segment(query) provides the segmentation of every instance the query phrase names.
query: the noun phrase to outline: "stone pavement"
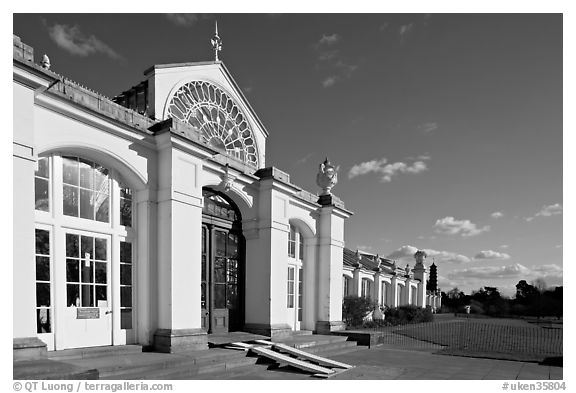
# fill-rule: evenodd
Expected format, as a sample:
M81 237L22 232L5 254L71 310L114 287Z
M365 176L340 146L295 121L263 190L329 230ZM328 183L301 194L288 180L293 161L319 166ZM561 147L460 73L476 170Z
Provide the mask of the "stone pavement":
M359 379L370 380L516 380L561 380L563 375L563 367L544 366L533 363L441 355L426 351L400 350L380 346L367 350L360 350L329 357L335 360L357 366L352 369L330 378L330 380L355 380ZM255 366L229 373L205 375L199 379L277 380L300 379L316 379L287 367L268 370L262 365Z

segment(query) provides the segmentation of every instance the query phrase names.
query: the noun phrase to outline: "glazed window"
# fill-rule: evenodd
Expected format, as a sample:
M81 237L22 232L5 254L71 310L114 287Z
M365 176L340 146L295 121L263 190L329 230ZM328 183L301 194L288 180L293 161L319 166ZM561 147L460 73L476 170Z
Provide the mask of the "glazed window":
M361 292L361 296L365 298L370 298L371 296L371 283L369 279L365 278L363 278L362 281Z
M289 266L288 269L287 291L287 307L290 308L294 308L295 294L295 267Z
M63 167L63 211L64 215L104 222L109 222L109 218L110 180L108 170L96 163L76 157L62 157Z
M102 238L66 233L66 265L67 299L66 303L68 307L107 307L108 263L108 241L104 238Z
M133 209L132 200L132 192L130 188L123 184L119 182L120 194L120 224L127 227L132 227L132 207Z
M350 284L350 278L346 276L343 276L343 295L344 297L350 295L349 290L350 292L349 282Z
M302 268L299 268L298 271L298 321L302 321L303 315L303 306L303 277L304 273Z
M302 234L292 225L290 225L290 229L288 241L288 255L290 258L294 258L299 260L303 260L304 252L304 241Z
M49 195L50 173L50 160L46 157L40 157L37 162L37 169L35 172L35 209L42 211L49 211Z
M132 329L132 320L133 306L132 302L133 290L132 292L133 285L132 281L133 277L132 260L132 244L129 242L120 242L120 301L121 323L121 329Z
M46 230L36 229L35 232L36 244L35 248L36 270L36 311L37 333L52 333L51 319L52 317L51 298L51 279L50 232Z

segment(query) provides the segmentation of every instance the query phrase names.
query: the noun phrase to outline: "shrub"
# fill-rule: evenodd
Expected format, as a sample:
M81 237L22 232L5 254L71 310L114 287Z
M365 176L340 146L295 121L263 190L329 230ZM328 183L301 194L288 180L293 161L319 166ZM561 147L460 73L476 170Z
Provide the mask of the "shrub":
M430 308L423 308L412 305L399 306L401 307L387 309L385 313L385 320L388 324L395 325L414 323L429 322L433 321L433 316L432 312Z
M342 316L344 321L348 327L355 327L362 326L365 318L377 307L377 304L369 298L365 298L356 296L347 296L343 299Z

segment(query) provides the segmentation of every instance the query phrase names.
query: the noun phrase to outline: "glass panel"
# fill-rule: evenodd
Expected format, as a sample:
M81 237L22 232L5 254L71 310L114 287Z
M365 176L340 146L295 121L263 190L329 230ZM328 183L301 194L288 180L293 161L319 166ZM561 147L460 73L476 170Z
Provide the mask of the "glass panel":
M126 262L130 263L132 260L131 251L132 251L131 247L131 243L127 242L121 242L120 245L120 261L122 262Z
M238 306L238 292L237 285L235 284L228 284L227 287L227 308L230 309L236 309Z
M87 258L92 259L94 258L93 243L93 238L91 237L85 236L81 236L81 258L83 259ZM86 255L87 253L91 255Z
M96 283L105 284L107 283L107 264L102 262L95 262L95 281Z
M75 185L79 185L79 175L78 162L76 158L68 157L62 157L63 167L63 182L67 184Z
M107 194L102 193L98 193L96 196L94 205L95 213L96 211L95 218L96 220L102 222L109 222L109 198Z
M227 235L225 232L219 231L215 231L215 244L216 250L215 255L219 257L222 257L226 255L226 243Z
M75 259L67 259L66 264L67 276L67 281L70 282L79 282L79 261Z
M226 286L225 284L215 284L214 287L214 307L217 308L225 308L226 306L226 300L225 296Z
M42 211L49 211L49 197L48 193L49 191L48 180L43 179L39 178L35 178L35 209Z
M67 306L70 307L79 307L80 305L79 285L75 284L67 284Z
M103 285L96 285L95 288L96 288L95 293L96 291L96 306L98 306L98 301L101 300L107 300L107 286Z
M103 261L107 260L107 240L102 238L95 238L95 259L98 260L103 260Z
M120 194L121 198L131 199L132 197L131 189L129 188L125 185L121 183L119 184L120 188Z
M202 255L201 260L201 279L202 281L206 281L206 255Z
M206 309L206 283L202 283L201 286L201 308Z
M91 162L80 159L79 165L80 171L80 186L92 190L94 185L93 178L93 172L94 172L92 167L93 163Z
M206 252L206 228L203 227L202 230L202 254L205 254Z
M94 173L94 190L101 193L109 194L109 185L108 170L96 164L96 169Z
M94 262L87 262L87 260L82 260L81 263L81 282L84 283L94 283L93 270L93 266Z
M227 251L227 255L231 258L237 258L238 256L238 236L234 234L229 234L228 237Z
M63 214L70 216L78 217L78 206L79 202L78 197L78 189L70 186L64 185L63 188Z
M215 258L214 263L214 282L217 283L225 283L226 281L226 259L224 258Z
M303 238L301 234L299 234L299 247L298 258L299 260L303 260L304 254L304 247Z
M132 288L130 287L122 287L120 288L121 294L120 299L121 307L131 307L132 305Z
M120 220L120 224L124 226L131 226L132 220L132 201L130 200L125 199L121 198L120 201L120 213L121 215Z
M130 309L122 309L121 311L120 309L121 315L121 329L132 329L132 310Z
M79 237L78 235L70 234L66 234L66 256L69 257L74 257L78 258L79 256Z
M36 259L36 280L43 281L50 281L50 259L49 257L45 257L37 256Z
M238 281L238 261L235 259L228 259L227 268L227 282L230 283L237 283Z
M121 264L120 267L120 284L123 285L131 285L132 283L132 269L131 265L127 264Z
M94 306L93 293L93 285L81 285L81 303L82 307L92 307Z
M49 231L36 229L35 231L36 239L36 254L50 255L49 246Z
M40 157L37 162L38 166L38 170L35 173L35 175L41 177L45 178L49 178L49 165L48 158L46 157Z
M49 307L50 305L50 284L48 283L36 283L36 306L39 307Z
M289 267L288 270L288 280L294 281L292 280L294 280L294 276L295 270L293 267Z
M94 192L88 190L80 189L80 217L93 220L94 218L94 206L92 197Z
M37 324L37 333L50 333L51 331L50 314L50 309L42 308L36 310Z

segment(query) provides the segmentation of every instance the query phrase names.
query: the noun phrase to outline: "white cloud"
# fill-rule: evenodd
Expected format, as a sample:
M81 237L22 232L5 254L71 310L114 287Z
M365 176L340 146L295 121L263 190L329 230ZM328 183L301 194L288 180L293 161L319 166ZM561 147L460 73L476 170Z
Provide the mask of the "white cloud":
M438 123L434 122L428 122L418 126L417 128L422 130L425 133L429 133L439 128Z
M471 262L470 258L463 255L452 252L446 251L441 251L430 249L424 249L428 256L427 263L431 263L433 259L436 263L440 262L449 263L467 263ZM393 260L415 261L413 256L416 251L418 251L418 248L410 245L404 245L391 253L386 257Z
M497 219L502 217L505 215L502 212L498 211L493 213L492 212L491 217Z
M114 59L119 59L122 57L109 46L97 38L93 35L87 36L81 32L78 26L72 26L56 24L53 26L48 28L49 35L57 45L71 54L83 57L94 54L101 53L106 55Z
M559 249L563 247L563 245L559 244L561 245L557 245L554 247Z
M388 163L386 157L378 160L373 160L354 165L350 170L348 174L348 178L351 179L357 176L364 175L372 172L381 175L381 182L390 182L393 176L405 173L414 174L418 174L427 170L428 168L425 162L421 161L416 161L410 164L402 162Z
M484 251L480 251L474 258L474 259L479 260L505 260L510 259L510 255L505 253L501 253L496 251L490 250L486 250Z
M323 34L321 38L318 43L319 46L324 45L333 45L340 41L341 37L336 33L334 33L330 35Z
M413 23L408 23L410 24L401 25L399 29L400 41L400 42L404 42L408 34L412 31L413 25Z
M331 76L322 81L322 86L326 88L334 86L336 82L337 78L336 76Z
M168 13L164 16L173 23L179 26L191 26L195 24L199 19L199 16L196 14L174 13Z
M563 208L561 204L557 203L555 204L546 206L546 205L542 207L542 209L533 216L529 217L526 217L525 220L529 222L533 220L537 217L548 217L558 215L562 215L563 213Z
M484 279L491 279L489 280L507 278L521 278L528 277L533 273L530 269L523 265L516 263L516 264L501 266L489 266L471 267L464 269L456 270L447 274L448 278L454 280L463 278Z
M508 249L509 247L509 245L504 244L499 246L499 247L503 249Z
M437 233L451 235L459 235L463 237L469 237L478 235L482 233L490 230L490 226L485 226L479 229L475 224L468 220L457 220L453 217L449 216L441 219L438 219L434 225L435 230Z

